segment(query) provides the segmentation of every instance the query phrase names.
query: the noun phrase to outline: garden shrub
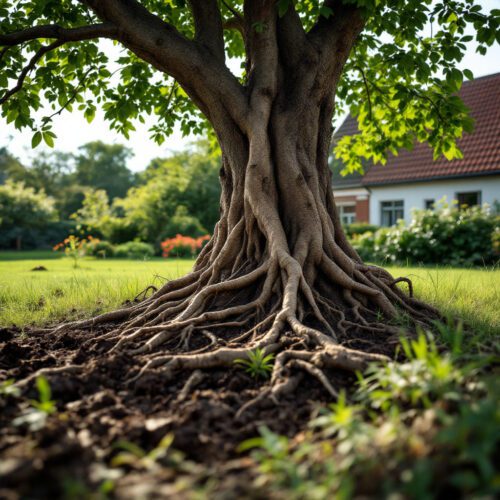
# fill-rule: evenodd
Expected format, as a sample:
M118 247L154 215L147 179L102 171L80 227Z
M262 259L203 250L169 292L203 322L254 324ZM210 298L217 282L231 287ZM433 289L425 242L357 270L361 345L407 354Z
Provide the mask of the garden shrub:
M460 208L442 203L434 210L415 210L411 222L407 227L402 220L396 226L389 228L382 228L373 233L366 233L353 242L355 248L364 260L383 262L401 262L448 265L481 265L494 263L498 258L500 216L491 213L488 206L478 207Z
M132 241L130 242L124 243L116 246L114 256L118 258L143 259L150 258L154 256L154 249L153 245L142 242Z
M197 238L194 238L178 234L173 238L167 239L161 243L162 253L163 257L167 258L170 257L187 258L196 256L201 250L206 242L211 238L208 234Z
M86 255L95 257L100 258L109 258L114 256L115 252L115 248L110 242L97 239L93 239L87 246L86 251Z
M175 213L166 225L163 237L170 238L174 237L179 234L186 235L195 238L205 235L207 231L201 224L197 218L189 214L185 206L180 205L176 209Z
M379 227L375 225L363 222L357 222L359 223L354 223L344 226L344 231L348 238L352 239L356 239L356 236L360 236L369 232L375 232Z

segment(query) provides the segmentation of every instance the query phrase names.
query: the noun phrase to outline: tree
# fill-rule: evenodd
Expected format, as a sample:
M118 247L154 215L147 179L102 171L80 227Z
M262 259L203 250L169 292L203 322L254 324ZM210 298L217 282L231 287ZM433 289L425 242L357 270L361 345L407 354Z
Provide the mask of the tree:
M155 204L161 213L153 219L164 218L171 229L161 236L175 236L176 232L172 233L176 224L170 225L171 219L182 205L181 212L198 221L190 221L199 228L192 233L186 232L180 233L189 236L200 236L199 229L204 235L208 232L212 233L219 216L220 185L219 181L220 155L209 151L209 146L204 140L195 144L194 150L174 154L165 159L155 158L142 174L141 178L151 193L143 197L142 201L136 200L126 202L133 215L136 210L140 212L149 204L154 211ZM158 235L158 230L151 228L150 233L156 235L149 241L154 242ZM140 188L131 192L128 198L138 194L146 188ZM152 225L154 221L143 220L142 224ZM153 193L159 191L159 198L155 201L156 197Z
M60 329L113 323L115 330L105 335L117 341L113 350L126 349L145 361L138 378L156 368L169 377L176 371L227 365L258 348L277 353L270 389L275 397L297 387L296 369L302 369L317 377L329 392L335 392L321 368L359 369L383 356L344 347L349 340L371 334L380 336L398 333L394 321L404 313L412 326L429 324L439 313L403 291L389 272L364 264L343 235L332 193L328 160L334 108L347 107L358 118L361 134L341 141L336 150L350 170L359 167L360 156L382 162L388 152L412 145L414 141L427 141L436 153L456 157L455 139L472 126L465 107L454 93L470 72L455 68L472 38L481 53L498 38L499 10L485 14L473 1L389 0L188 0L96 0L62 1L4 0L0 2L2 58L3 116L16 126L34 128L33 144L54 142L50 126L53 116L76 105L91 120L98 102L113 128L127 136L136 121L153 112L157 118L151 136L160 143L178 120L184 131L203 132L210 124L221 147L221 213L212 238L197 259L193 272L160 288L152 297L129 307ZM205 336L209 331L204 352L158 354L169 340L179 335L188 346L190 335ZM103 38L114 40L127 50L116 59L119 69L111 76ZM245 68L239 78L226 67L226 56L245 56ZM54 112L38 123L30 110L40 108L44 99L52 104Z
M30 187L38 191L42 190L55 200L55 205L61 220L67 220L69 216L81 207L86 187L75 185L74 170L73 166L74 160L73 155L60 152L42 153L33 158L31 165L24 166L3 147L0 151L0 183L4 183L8 180L15 182L22 182L26 187Z
M5 184L9 178L10 179L16 181L22 181L25 175L26 171L25 167L13 156L12 156L4 146L0 150L0 184Z
M182 165L175 161L171 162L167 160L161 167L162 175L156 175L150 178L145 184L131 188L125 198L116 200L113 207L131 226L136 228L138 237L143 241L158 243L165 236L164 231L171 218L174 214L182 194L188 183L188 179Z
M134 184L134 176L125 163L132 155L131 150L119 144L106 144L100 141L95 141L84 145L79 148L80 153L75 158L75 177L78 184L104 190L111 199L118 197L123 197Z
M14 243L16 250L21 250L23 243L23 239L32 231L40 231L47 227L48 224L56 219L53 200L47 196L43 191L37 193L33 188L28 188L22 183L17 183L10 181L3 185L0 185L0 232L1 236L0 243L2 247L12 247Z

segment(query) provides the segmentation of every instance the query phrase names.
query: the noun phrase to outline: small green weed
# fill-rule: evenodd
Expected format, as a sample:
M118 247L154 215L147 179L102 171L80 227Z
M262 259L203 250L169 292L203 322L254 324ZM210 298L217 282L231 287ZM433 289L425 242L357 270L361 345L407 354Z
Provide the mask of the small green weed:
M120 441L115 444L115 448L123 450L113 457L111 464L112 467L128 466L141 469L153 469L158 466L158 462L164 460L168 457L170 464L178 464L183 458L182 453L170 449L174 438L173 434L166 434L155 448L147 452L139 446L129 441Z
M500 441L498 430L500 419L498 391L490 369L484 370L484 360L462 356L462 326L449 324L437 330L450 347L452 352L441 353L430 335L421 331L415 340L401 340L408 361L372 367L359 377L358 389L349 402L346 392L341 392L337 402L320 411L320 415L311 421L308 432L292 440L262 428L259 436L241 443L240 450L253 450L251 456L256 461L259 472L254 484L263 497L276 495L280 497L294 499L351 498L355 496L393 498L492 497L499 491L495 460Z
M266 355L263 349L258 348L248 353L248 359L237 359L233 362L245 368L245 371L250 374L254 378L268 378L272 372L273 366L274 354L270 354Z
M20 392L19 388L15 385L15 380L13 379L8 379L1 383L0 384L0 398L16 397L20 397Z
M36 386L38 393L38 400L30 400L31 407L27 408L21 415L13 420L13 425L18 426L22 426L26 425L32 431L37 431L43 428L49 415L54 414L57 410L55 401L51 399L52 395L50 386L46 378L40 375L36 380Z
M36 380L36 385L38 393L39 399L37 400L31 400L32 406L37 410L47 414L48 415L52 414L56 412L56 406L55 401L51 400L52 394L51 389L49 384L46 378L42 376L38 376Z

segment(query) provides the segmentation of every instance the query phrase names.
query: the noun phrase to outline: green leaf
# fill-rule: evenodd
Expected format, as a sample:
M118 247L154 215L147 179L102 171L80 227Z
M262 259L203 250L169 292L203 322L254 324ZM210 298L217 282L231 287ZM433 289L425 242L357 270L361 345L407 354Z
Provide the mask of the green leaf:
M319 10L319 15L327 19L333 14L333 10L329 7L323 5Z
M465 69L464 68L463 73L468 80L473 80L474 78L474 76L471 70L467 69Z
M31 144L33 149L37 147L40 143L42 140L42 135L40 131L38 131L33 135Z
M51 398L51 389L49 384L46 378L42 376L40 376L36 378L36 386L39 393L39 398L41 403L45 403L50 402Z
M46 144L51 148L55 147L54 146L54 140L52 136L48 132L44 132L43 135L43 139Z

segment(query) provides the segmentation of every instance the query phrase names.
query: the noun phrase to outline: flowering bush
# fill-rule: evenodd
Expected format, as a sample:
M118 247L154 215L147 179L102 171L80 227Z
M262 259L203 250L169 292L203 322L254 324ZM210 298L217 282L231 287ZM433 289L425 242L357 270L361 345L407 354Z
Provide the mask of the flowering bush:
M98 239L91 236L81 238L74 235L70 235L61 242L54 246L53 249L55 251L64 251L65 255L73 260L73 267L76 268L78 267L78 263L81 258L86 255L87 247L91 244L97 243L100 241Z
M494 263L499 257L500 243L499 239L500 217L492 213L488 206L462 207L443 203L434 210L415 210L411 223L407 227L402 220L396 226L389 228L382 228L373 233L366 233L352 243L363 259L381 262L403 262L448 265L481 265Z
M200 252L206 242L211 238L208 234L197 238L194 238L178 234L173 238L167 239L161 243L162 253L163 257L194 257Z

